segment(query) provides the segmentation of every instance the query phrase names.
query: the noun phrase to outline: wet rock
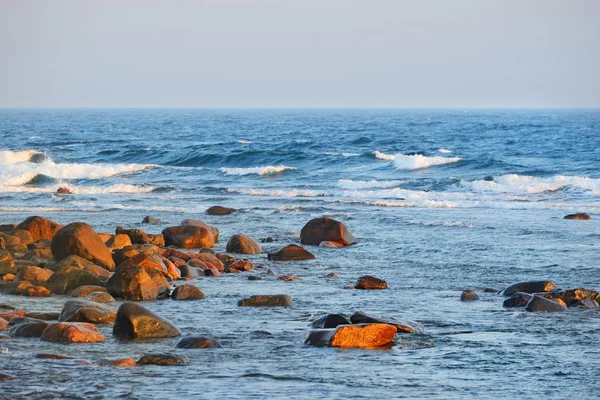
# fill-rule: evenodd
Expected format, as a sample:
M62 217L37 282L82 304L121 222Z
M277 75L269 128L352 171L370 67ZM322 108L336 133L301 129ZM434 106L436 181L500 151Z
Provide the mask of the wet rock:
M503 303L503 307L511 308L516 307L523 307L527 305L527 304L531 299L532 295L528 293L518 292L513 294L510 298L506 299Z
M52 296L52 292L46 288L42 286L36 285L38 286L32 286L25 289L22 294L23 296L34 297L50 297Z
M100 366L105 366L126 367L134 367L137 365L135 360L132 358L106 358L100 360L99 363Z
M424 326L416 322L408 321L402 321L387 317L384 317L369 315L359 311L357 311L350 317L350 321L354 324L375 323L381 323L391 325L395 327L399 333L424 333Z
M7 329L8 325L8 321L2 318L0 318L0 331L3 331Z
M142 223L151 224L157 224L161 223L161 221L160 219L149 216L145 216L142 222Z
M0 275L10 274L14 274L16 272L15 268L15 264L13 259L10 253L6 251L0 251Z
M346 348L373 348L386 345L394 339L397 331L395 327L387 324L357 324L355 325L341 325L334 329L322 329L310 331L305 343L314 346L326 346Z
M70 300L65 303L59 317L59 321L66 322L86 322L94 324L113 323L116 315L116 308L95 302L76 299L78 300Z
M32 318L24 317L17 317L10 320L8 333L13 337L37 338L41 337L43 332L48 326L48 322L41 320Z
M1 318L9 322L14 318L20 317L24 317L26 312L22 311L3 311L5 312L0 311L0 318Z
M234 234L229 240L226 246L226 251L230 253L249 254L260 254L262 251L261 247L250 237L244 234Z
M493 288L485 288L484 291L484 293L497 293L501 292L501 290Z
M123 234L128 235L130 239L132 244L150 244L155 245L161 247L165 247L165 240L163 234L156 235L152 234L148 234L143 231L139 229L125 229L121 227L117 227L115 234Z
M153 365L166 366L183 365L188 363L187 358L181 355L174 354L160 353L152 353L143 355L137 362L138 365Z
M238 260L233 263L229 265L226 269L227 272L234 272L251 271L255 269L255 267L253 263L247 260Z
M591 220L592 218L586 213L577 213L573 214L570 214L565 216L564 219L579 220Z
M65 187L61 187L57 189L56 193L59 194L64 195L68 195L72 194L72 191L69 189Z
M261 238L258 240L262 243L270 243L274 242L274 239L271 237L267 237L265 238Z
M181 271L170 261L166 259L162 259L167 268L167 273L166 275L167 279L172 280L177 280L181 278Z
M71 266L64 266L55 272L43 285L53 293L58 294L67 294L76 289L82 286L90 285L97 286L101 286L104 282L94 275L86 270Z
M93 302L106 304L107 303L114 303L115 299L109 293L101 292L94 292L84 297L85 300Z
M206 253L201 253L197 254L194 254L192 258L187 263L191 263L193 259L201 261L209 267L215 268L219 271L223 271L225 266L223 262L216 256L212 254Z
M33 216L26 219L16 227L16 229L28 231L30 234L34 243L41 239L48 240L52 240L54 236L62 227L62 226L53 221L43 217L39 216Z
M12 282L10 286L6 285L3 291L5 292L3 293L7 293L17 295L23 295L27 289L33 286L30 282L24 281L21 282Z
M213 234L211 232L208 228L199 226L175 226L164 229L162 232L167 246L172 245L181 248L190 248L213 247L215 242Z
M16 377L6 374L0 373L0 381L5 381L14 380L15 378Z
M205 297L201 290L197 287L192 285L182 285L175 288L172 295L173 300L195 300L202 299Z
M125 234L116 234L113 236L105 243L109 248L114 249L122 249L122 248L127 246L131 246L132 244L131 240L129 236Z
M41 339L42 341L69 343L85 343L104 342L106 339L100 332L97 327L92 324L86 323L77 323L57 322L49 324L42 334Z
M256 307L260 307L264 306L269 307L279 306L286 307L292 306L293 303L291 297L286 295L255 295L248 298L242 300L238 302L238 306Z
M204 276L209 277L218 277L222 276L221 272L216 269L217 268L210 267L209 268L203 271L204 272Z
M565 311L567 307L554 301L535 295L534 294L526 306L524 310L531 312L554 312Z
M144 267L148 269L153 269L157 271L166 276L168 272L167 268L162 259L156 254L141 253L128 259L119 265L117 269L125 268L133 266L139 266Z
M181 339L176 345L177 348L182 348L186 349L195 348L220 348L222 347L219 343L212 339L206 337L200 336L188 336Z
M186 261L183 260L177 257L171 256L166 259L170 261L177 267L180 267L184 265L186 265Z
M311 323L311 327L319 329L329 329L338 327L340 325L348 325L352 323L344 316L340 314L326 314L317 319Z
M180 274L181 272L181 277L188 278L196 279L200 277L200 273L199 273L197 268L192 267L186 264L179 266Z
M70 296L73 297L85 297L92 293L99 292L109 293L107 289L101 286L85 285L87 286L82 286L78 288L71 292Z
M35 285L42 285L53 275L53 271L35 266L27 266L19 269L17 273L17 279L21 281L27 281Z
M262 279L260 276L252 275L254 276L248 276L248 280L253 281L263 280Z
M133 303L123 303L118 309L115 322L113 329L113 336L119 339L141 339L158 338L175 337L181 335L181 331L168 320L159 316L141 305Z
M73 267L85 270L98 278L103 281L105 281L113 274L104 268L89 261L81 257L75 255L71 255L57 263L53 269L58 270L67 266Z
M170 291L170 286L164 275L159 271L141 266L131 266L127 267L119 267L113 276L107 282L105 286L110 294L115 297L120 297L129 300L139 301L144 300L152 300L167 297Z
M214 239L214 242L217 242L219 234L219 231L215 226L209 225L200 220L189 219L185 219L187 220L182 221L181 226L193 226L202 227L208 229L211 233ZM213 247L211 246L199 246L202 247Z
M344 247L344 244L340 243L341 242L328 241L324 241L320 243L319 242L319 247L328 248L337 248Z
M9 273L2 276L2 280L7 282L11 282L16 280L17 278L15 274L13 274Z
M0 312L5 312L6 310L11 311L15 310L15 307L5 304L0 304Z
M589 299L593 300L598 298L598 293L592 290L581 288L575 288L577 289L572 289L561 292L556 293L558 297L562 299L566 304L569 307L573 306L577 303L582 300Z
M276 252L268 253L268 260L279 261L302 260L315 259L316 257L301 246L291 244L287 246Z
M473 290L463 290L461 294L460 300L463 301L473 301L478 300L480 299L477 293Z
M302 229L300 233L300 242L303 244L314 245L318 245L322 242L327 241L337 242L345 246L355 243L356 239L352 236L345 225L340 222L327 217L311 219Z
M110 271L115 271L115 264L110 251L94 230L88 224L75 222L68 225L59 230L55 235L51 243L51 247L54 258L57 262L62 260L71 255L77 255L102 267Z
M338 278L338 275L335 273L333 272L328 274L325 276L328 278Z
M227 215L238 211L237 209L224 207L220 206L212 206L206 210L206 214L211 215Z
M30 312L25 314L25 317L41 320L45 321L49 321L58 320L60 313L56 312Z
M286 281L295 281L300 280L300 278L295 276L289 275L285 275L277 277L277 280Z
M518 292L529 293L548 292L552 290L556 289L556 285L550 281L527 281L514 284L506 288L502 293L505 296L512 296L513 294Z
M600 307L599 303L595 300L588 299L584 299L579 301L575 304L576 307L589 308L598 308Z
M381 279L372 276L366 275L359 278L355 286L356 289L370 290L383 289L387 289L388 287L387 282Z
M71 357L57 354L45 353L39 353L35 355L36 358L41 359L52 359L57 360L70 359L74 359Z

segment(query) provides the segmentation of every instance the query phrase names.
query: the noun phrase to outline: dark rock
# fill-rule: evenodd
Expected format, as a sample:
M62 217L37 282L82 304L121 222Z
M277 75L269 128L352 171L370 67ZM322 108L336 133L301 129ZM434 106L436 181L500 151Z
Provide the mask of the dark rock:
M206 337L200 336L188 336L181 339L176 345L177 348L183 348L187 349L192 348L220 348L222 347L219 343L212 339Z
M573 214L570 214L565 216L564 219L579 220L591 220L592 218L586 213L577 213Z
M125 302L118 309L113 330L113 336L119 339L141 339L158 338L175 337L181 335L181 331L168 320L159 316L146 308L138 304Z
M350 317L350 321L354 324L375 323L381 323L391 325L395 327L399 333L424 333L424 326L416 322L408 321L402 321L387 317L384 317L369 315L359 311L357 311Z
M501 292L501 290L493 288L485 288L484 291L484 293L497 293Z
M35 355L36 358L41 359L52 359L56 360L69 359L74 359L71 357L57 354L45 353L39 353Z
M129 300L139 301L144 300L153 300L167 297L170 292L170 287L169 283L163 274L159 271L141 266L130 266L124 268L120 267L110 279L106 282L106 287L110 294L115 297L120 297Z
M127 367L133 367L137 365L136 361L132 358L127 357L125 358L108 358L102 359L100 360L98 365L103 366Z
M359 278L355 286L356 289L370 290L381 289L387 289L388 287L387 282L381 279L371 276L366 275Z
M317 258L315 256L300 246L291 244L287 246L280 250L276 252L268 254L268 260L278 261L301 260L313 259Z
M565 311L566 307L554 301L546 299L537 295L533 295L529 302L528 302L524 310L531 312L554 312Z
M212 206L206 210L206 214L211 215L227 215L238 211L237 209L224 207L220 206Z
M117 227L115 234L123 234L128 235L130 239L132 244L152 244L161 247L165 247L165 240L162 234L156 235L152 234L148 234L143 231L139 229L125 229L121 227Z
M71 255L77 255L98 265L110 271L114 271L115 265L110 251L94 230L88 224L75 222L68 225L59 230L54 236L51 243L52 252L55 260L60 261Z
M581 288L575 288L577 289L572 289L561 292L556 293L558 298L562 299L569 308L582 300L589 299L593 300L597 298L598 293L592 290Z
M138 365L153 365L166 366L183 365L188 363L187 358L181 355L174 354L160 353L152 353L143 355L137 362Z
M64 266L54 273L43 285L53 293L58 294L67 294L76 289L82 286L91 285L96 286L100 286L104 284L104 282L86 270L71 266Z
M103 281L105 281L112 275L110 271L83 258L76 255L71 255L57 263L54 267L55 270L58 270L62 268L67 266L85 270L98 278Z
M86 322L96 324L109 323L113 323L116 315L116 309L110 306L95 302L76 299L78 300L70 300L65 303L59 317L59 321L66 322Z
M532 295L528 293L518 292L513 294L510 298L506 299L503 303L503 307L511 308L514 307L523 307L527 305L527 304L531 299Z
M262 243L270 243L274 242L274 239L271 237L267 237L265 238L261 238L259 241Z
M515 293L519 292L528 293L548 292L552 290L556 289L556 285L550 281L527 281L514 284L506 288L502 293L505 296L511 296Z
M344 224L340 222L327 217L311 219L302 229L300 233L300 241L302 244L317 245L324 241L329 241L338 242L346 246L355 243L356 239L352 236Z
M300 278L295 276L289 275L285 275L277 277L277 280L286 281L295 281L300 280Z
M599 303L595 300L588 299L584 299L579 301L575 304L576 307L589 308L598 308L600 307Z
M10 253L6 251L2 251L1 253L0 251L0 275L10 274L14 274L16 272L15 268L15 264L13 259Z
M3 381L7 381L16 379L14 378L16 377L6 374L0 373L0 382Z
M460 300L463 301L473 301L478 300L480 299L477 293L473 290L463 290L461 294Z
M77 323L57 322L49 324L42 334L41 339L42 341L69 343L85 343L104 342L106 339L100 332L97 327L92 324L86 323Z
M238 306L258 307L265 306L270 307L277 306L290 307L293 303L291 297L286 295L254 295L249 298L242 300L238 302Z
M46 288L42 286L36 285L38 286L33 286L26 288L22 294L23 296L36 297L51 297L52 295L51 291Z
M195 300L202 299L205 297L201 290L197 287L192 285L182 285L175 288L172 295L173 300Z
M31 318L39 320L48 321L58 320L60 313L56 312L30 312L25 314L25 317Z
M92 293L99 292L109 293L107 289L101 286L97 286L87 285L86 286L82 286L76 289L70 293L71 298L72 297L85 297Z
M84 297L85 300L98 303L114 303L115 299L109 293L101 292L94 292Z
M18 317L12 319L9 324L8 334L14 337L39 338L48 325L47 321L32 318L24 317Z
M204 272L204 276L211 277L218 277L223 275L215 268L212 268L212 267L202 271Z
M397 331L395 327L387 324L381 324L378 323L374 324L341 325L334 329L321 329L309 331L305 344L316 346L326 346L348 348L373 348L389 344L394 338Z
M29 231L33 242L37 242L41 239L46 240L52 240L54 236L62 227L62 226L46 218L39 216L33 216L26 219L16 227L16 229Z
M176 226L164 229L162 232L167 246L172 245L181 248L189 248L212 247L215 245L214 236L208 228L197 226Z
M253 281L263 280L262 279L260 276L252 275L253 276L248 276L248 280Z
M184 264L178 267L180 271L181 275L181 277L186 278L191 278L196 279L200 277L200 272L199 274L198 269L186 264Z
M63 195L67 195L72 194L72 191L69 189L65 187L60 187L57 191L56 193L59 194Z
M262 251L261 247L251 238L244 234L236 234L231 237L226 246L226 251L231 253L248 254L260 254Z
M351 323L347 318L340 314L326 314L311 323L311 327L319 329L326 329L335 328L340 325L347 325Z
M142 222L142 223L151 224L158 224L161 222L160 219L155 218L150 216L145 216Z

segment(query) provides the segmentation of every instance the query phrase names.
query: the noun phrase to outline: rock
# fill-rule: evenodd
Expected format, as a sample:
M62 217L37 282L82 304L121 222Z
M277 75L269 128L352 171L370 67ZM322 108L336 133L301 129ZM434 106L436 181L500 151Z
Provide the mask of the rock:
M357 324L355 325L341 325L334 329L322 329L310 331L305 343L314 346L326 346L346 348L373 348L389 344L394 338L397 331L395 327L387 324Z
M300 280L300 278L295 276L289 275L285 275L277 277L277 280L286 281L295 281Z
M350 321L354 324L375 323L381 323L391 325L395 327L399 333L424 333L424 326L416 322L408 321L400 321L392 318L369 315L359 311L357 311L350 317Z
M520 292L527 293L548 292L552 290L556 289L556 285L550 281L527 281L514 284L506 288L502 293L505 296L511 296L515 293Z
M534 294L526 306L524 310L531 312L552 312L565 311L567 307L554 301L535 295Z
M261 247L254 240L248 236L244 234L234 234L229 240L226 246L226 251L230 253L249 254L260 254L262 251Z
M325 276L328 278L338 278L338 275L335 273L333 272L328 274Z
M463 290L461 294L460 300L463 301L471 301L480 300L480 299L477 293L473 290Z
M215 245L214 236L208 228L197 226L176 226L164 229L162 232L167 246L172 245L181 248L189 248L212 247Z
M586 213L577 213L573 214L570 214L565 216L564 219L579 220L591 220L592 218Z
M0 373L0 382L3 381L7 381L16 379L14 378L16 377L6 374Z
M145 216L142 222L142 223L151 224L158 224L161 222L160 219L155 218L150 216Z
M261 238L258 240L262 243L270 243L274 242L274 239L271 237L267 237L265 238Z
M0 312L5 312L2 310L7 310L11 311L15 310L15 307L5 304L1 304L0 302Z
M4 281L11 282L17 279L16 275L10 273L2 276L2 280Z
M87 285L86 286L82 286L72 291L70 294L71 297L85 297L92 293L99 292L108 293L107 289L101 286L97 286Z
M59 194L63 195L67 195L72 194L72 191L69 189L65 187L60 187L57 191L56 193Z
M0 311L0 318L1 318L9 322L14 318L20 317L24 317L26 312L22 311L6 311L4 312Z
M579 301L575 304L576 307L589 308L598 308L600 307L599 303L595 300L588 299L584 299Z
M23 296L34 297L51 297L52 295L51 291L44 287L39 285L37 286L33 286L26 288L24 292L22 294Z
M214 240L214 242L217 242L219 234L219 230L215 227L207 224L200 220L187 219L183 221L182 220L181 226L194 226L201 227L205 228L209 230L213 236ZM211 246L201 246L204 247L213 247Z
M132 244L131 240L129 236L125 234L116 234L110 238L105 244L110 248L115 249L122 249L122 248L127 246L131 246Z
M100 332L97 327L92 324L86 323L77 323L57 322L49 325L42 334L41 339L42 341L69 343L85 343L104 342L106 339Z
M3 331L7 329L8 325L8 321L3 318L0 318L0 331Z
M49 250L49 256L46 258L52 258L52 255L50 247L51 245L51 240L44 239L40 239L35 242L27 245L27 248L30 250L41 249L45 249Z
M56 312L30 312L25 314L25 317L41 320L48 321L58 320L60 313Z
M359 278L355 286L356 289L370 290L383 289L387 289L388 287L387 282L378 278L372 276L366 275Z
M514 307L523 307L527 305L527 304L531 299L532 295L528 293L518 292L513 294L510 298L506 299L503 303L503 307L511 308Z
M57 360L70 359L74 359L71 357L57 354L47 353L39 353L34 355L36 356L34 357L41 359L52 359Z
M485 288L484 291L484 293L497 293L501 292L501 290L493 288Z
M177 348L182 348L186 349L195 348L220 348L222 347L219 343L212 339L206 337L200 336L188 336L181 339L176 345Z
M326 314L311 323L311 327L319 329L328 329L335 328L340 325L347 325L352 324L347 318L340 314Z
M135 360L132 358L106 358L100 360L99 363L100 366L105 366L126 367L133 367L137 365Z
M53 221L43 217L39 216L33 216L26 219L15 228L21 230L25 230L29 232L32 238L32 242L36 242L41 239L48 240L52 240L55 235L62 227L62 226Z
M181 271L170 261L166 259L163 260L163 261L167 267L167 272L166 277L170 280L176 280L181 279Z
M204 272L204 276L211 277L219 277L223 275L217 269L213 267L209 267L209 268L203 271Z
M267 306L267 307L280 306L287 307L292 306L293 303L291 297L286 295L254 295L249 298L242 300L238 302L238 306L256 307Z
M130 266L128 267L119 267L113 276L106 282L106 287L112 296L136 301L145 300L153 300L160 298L167 297L170 291L170 286L167 280L163 274L156 270L140 266Z
M62 260L71 255L77 255L102 267L110 271L115 271L115 264L110 251L102 241L94 230L88 224L75 222L68 225L59 230L55 235L51 243L51 247L54 258L57 262Z
M252 275L254 276L248 276L248 280L252 281L256 281L261 280L263 279L259 276Z
M141 253L148 254L160 255L161 250L157 246L151 245L134 245L130 246L125 246L124 248L115 250L113 252L113 260L117 266L121 264L128 259L133 257Z
M43 285L53 293L58 294L67 294L76 289L82 286L88 285L99 286L103 285L103 281L86 270L71 266L64 266L55 272Z
M86 322L94 324L113 323L116 315L116 309L112 307L96 302L82 300L76 299L78 300L68 300L64 305L59 317L59 321L66 322Z
M11 235L12 235L19 238L20 240L20 244L25 245L31 244L35 241L29 232L30 231L18 229L13 231L12 230Z
M6 243L3 237L0 236L0 250L6 250Z
M200 253L198 254L194 254L188 262L191 263L193 259L199 260L206 264L208 267L212 267L220 271L224 271L224 263L216 256L211 254L205 253Z
M1 251L0 254L0 275L11 274L15 273L15 264L13 259L10 253L6 251Z
M268 253L268 260L278 261L301 260L313 259L317 258L315 256L300 246L291 244L287 246L276 252L272 253Z
M84 297L85 300L98 303L114 303L115 299L109 293L101 292L94 292Z
M161 317L149 310L139 304L126 302L119 307L113 329L113 336L119 339L141 339L158 338L175 337L181 335L181 331L169 321Z
M35 266L27 266L19 269L17 273L17 279L23 281L27 281L35 285L42 285L53 275L53 271Z
M319 247L328 248L337 248L344 247L344 244L340 243L341 242L328 241L324 241L320 243L319 242Z
M116 230L116 234L123 234L128 235L130 239L132 244L152 244L160 247L164 247L165 243L164 236L161 234L158 235L148 234L143 231L139 229L124 229L119 226Z
M556 293L566 304L569 307L576 305L580 301L584 300L589 299L593 300L598 298L598 293L592 290L581 288L575 288L577 289L572 289L561 292Z
M255 269L255 267L253 263L247 260L238 260L228 266L227 268L227 272L231 272L236 273L234 272L250 271Z
M74 267L80 269L82 269L90 273L98 278L103 281L105 281L113 274L104 268L89 261L81 257L75 255L71 255L57 263L54 268L58 270L66 266Z
M5 287L5 293L6 293L17 295L23 295L27 289L33 286L30 282L24 281L20 281L22 282L15 282L8 287Z
M4 243L5 248L7 248L20 244L21 242L19 238L10 234L4 232L0 232L0 238L2 238Z
M47 328L48 324L46 321L41 320L32 318L24 317L18 317L12 319L9 324L8 334L13 337L38 338L42 336L43 331Z
M337 242L345 246L355 243L356 239L352 236L344 224L340 222L327 217L311 219L302 229L300 233L300 242L303 244L314 245L318 245L322 242L327 241Z
M192 285L182 285L175 288L172 295L173 300L193 300L202 299L205 297L201 290L197 287Z
M138 365L155 365L164 366L183 365L188 363L187 358L181 355L174 354L160 353L152 353L143 355L137 362Z
M179 266L180 274L181 272L181 277L188 278L196 279L200 277L200 274L197 269L186 264Z
M206 214L211 215L227 215L238 211L237 209L224 207L220 206L212 206L206 210Z
M32 265L47 261L49 261L53 259L52 253L50 248L38 248L31 250L31 249L21 258L24 260L28 260L32 261ZM31 244L27 246L29 250L29 247Z
M133 266L139 266L144 267L148 269L153 269L157 271L166 276L168 272L167 268L159 255L153 254L141 253L126 260L119 265L117 269L127 268Z

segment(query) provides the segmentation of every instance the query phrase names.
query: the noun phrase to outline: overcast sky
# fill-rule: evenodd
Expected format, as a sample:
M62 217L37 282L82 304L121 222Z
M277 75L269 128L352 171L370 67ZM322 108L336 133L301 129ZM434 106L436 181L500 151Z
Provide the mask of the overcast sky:
M54 0L50 1L0 0L0 107L420 107L600 107L600 0L366 0L362 1L344 0L125 0Z

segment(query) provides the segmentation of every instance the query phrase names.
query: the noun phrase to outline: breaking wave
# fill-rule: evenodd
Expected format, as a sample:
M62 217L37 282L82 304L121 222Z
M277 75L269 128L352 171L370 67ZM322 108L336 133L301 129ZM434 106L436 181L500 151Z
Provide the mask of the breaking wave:
M235 175L240 176L256 174L261 176L281 174L287 171L295 170L297 168L281 165L279 166L251 167L252 168L220 168L220 171L227 175Z

